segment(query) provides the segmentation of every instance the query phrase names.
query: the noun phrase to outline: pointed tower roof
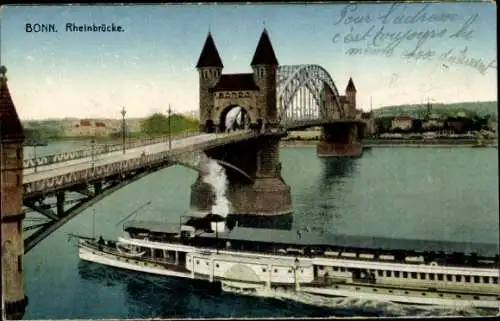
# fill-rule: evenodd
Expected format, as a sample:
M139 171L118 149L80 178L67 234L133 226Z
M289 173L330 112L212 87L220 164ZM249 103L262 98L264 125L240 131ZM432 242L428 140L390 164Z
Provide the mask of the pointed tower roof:
M24 131L17 113L8 88L7 83L7 78L5 74L7 70L5 66L0 66L0 141L8 140L13 139L17 139L24 140Z
M196 68L211 67L217 67L224 68L219 54L214 41L212 37L211 32L209 32L204 45L196 66Z
M348 84L346 88L346 92L355 92L357 91L354 85L352 78L350 76Z
M269 36L265 27L260 38L252 60L251 62L251 66L258 65L279 65L279 64L272 46Z

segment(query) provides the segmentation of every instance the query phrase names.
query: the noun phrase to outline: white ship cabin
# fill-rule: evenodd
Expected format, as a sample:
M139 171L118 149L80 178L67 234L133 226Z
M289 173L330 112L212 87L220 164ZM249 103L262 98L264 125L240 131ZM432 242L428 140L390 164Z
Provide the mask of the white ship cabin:
M214 280L236 282L240 281L246 284L263 285L295 285L314 282L314 272L313 265L309 262L304 262L296 258L286 258L274 259L259 257L253 257L223 254L224 253L214 253L194 252L187 254L186 260L186 269L190 271L193 278L205 277L212 281Z

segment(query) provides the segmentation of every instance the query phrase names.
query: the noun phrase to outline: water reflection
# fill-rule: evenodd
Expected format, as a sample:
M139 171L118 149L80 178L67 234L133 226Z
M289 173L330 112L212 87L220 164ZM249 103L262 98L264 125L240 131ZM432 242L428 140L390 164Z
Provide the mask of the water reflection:
M357 159L351 158L340 158L330 157L328 158L321 158L323 169L320 184L320 193L329 194L335 184L342 182L345 178L352 177L355 170L357 166Z
M344 308L334 309L327 307L318 307L289 300L243 296L222 292L219 285L213 285L203 281L177 278L165 276L158 276L104 266L84 261L80 261L78 265L78 272L81 279L93 282L93 288L97 291L103 287L115 287L117 292L124 291L126 307L128 311L127 318L162 318L237 317L289 317L300 315L315 317L323 317L332 315L353 315L352 311Z

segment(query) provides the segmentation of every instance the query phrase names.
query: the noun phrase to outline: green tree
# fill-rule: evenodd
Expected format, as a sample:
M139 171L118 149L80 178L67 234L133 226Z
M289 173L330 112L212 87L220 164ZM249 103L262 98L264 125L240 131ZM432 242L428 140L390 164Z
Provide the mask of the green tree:
M159 113L156 113L142 121L141 126L141 131L151 136L156 135L163 134L167 134L168 132L168 119L163 114Z
M174 114L170 116L170 122L168 117L160 113L156 113L142 121L141 126L141 131L146 134L150 136L161 135L165 135L169 133L169 126L171 127L171 131L174 135L178 133L190 131L194 131L198 130L198 123L197 121L181 115Z

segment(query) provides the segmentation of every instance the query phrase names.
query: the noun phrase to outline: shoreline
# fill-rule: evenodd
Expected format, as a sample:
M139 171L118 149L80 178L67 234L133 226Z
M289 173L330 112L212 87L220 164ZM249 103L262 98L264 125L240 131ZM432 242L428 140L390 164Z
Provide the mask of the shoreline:
M476 145L476 141L467 140L463 141L451 142L448 140L421 141L385 140L373 141L375 140L370 140L362 142L364 148L424 148L433 147L440 148L447 147L472 148ZM319 141L317 140L282 140L279 147L311 147L316 146ZM486 140L485 145L477 148L498 148L498 144L492 140Z

